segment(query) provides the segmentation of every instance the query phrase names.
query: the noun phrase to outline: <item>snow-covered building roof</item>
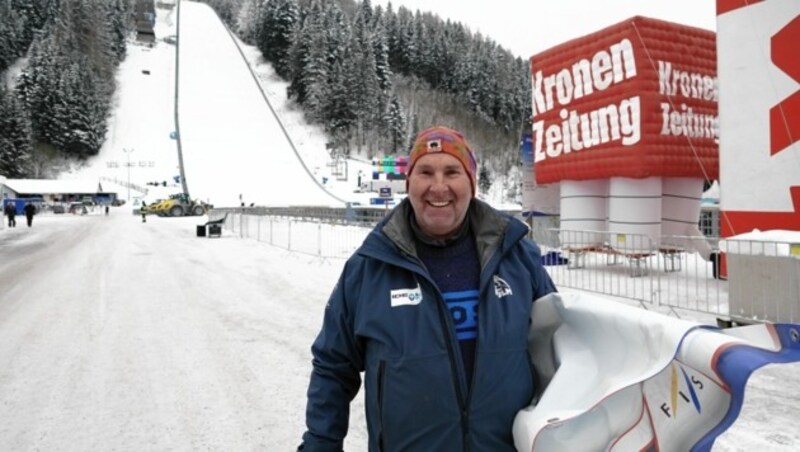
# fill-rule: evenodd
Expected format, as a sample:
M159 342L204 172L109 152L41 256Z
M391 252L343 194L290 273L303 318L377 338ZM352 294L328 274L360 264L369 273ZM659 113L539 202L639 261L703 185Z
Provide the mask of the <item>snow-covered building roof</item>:
M35 179L7 179L2 183L10 190L17 194L38 194L42 195L51 194L95 194L104 192L101 182L97 179L91 180L57 180Z

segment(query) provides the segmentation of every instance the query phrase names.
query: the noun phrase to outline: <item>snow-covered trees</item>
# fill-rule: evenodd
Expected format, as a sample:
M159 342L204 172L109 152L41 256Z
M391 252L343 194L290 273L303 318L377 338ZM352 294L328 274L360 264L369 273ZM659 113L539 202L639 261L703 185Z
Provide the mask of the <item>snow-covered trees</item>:
M0 0L0 72L9 67L20 54L23 23L18 13L12 9L9 0Z
M255 43L266 59L274 65L277 74L284 78L288 79L290 74L289 51L294 39L293 35L295 27L299 25L300 11L295 0L266 0L259 11L256 29Z
M54 18L58 8L59 0L0 0L0 72L9 67L15 59L23 55L31 43L36 33L43 29Z
M41 173L42 155L56 157L60 154L82 158L97 153L104 140L110 99L114 89L114 76L118 63L124 58L132 4L130 0L0 0L0 73L22 56L29 57L12 90L4 88L0 94L0 174L10 177L31 177Z
M257 46L279 75L289 82L288 95L301 105L310 120L323 126L330 138L335 151L348 154L352 148L389 154L403 151L421 122L451 120L453 112L419 114L425 103L446 101L448 109L452 109L452 101L458 102L462 111L474 117L468 123L498 130L488 132L484 138L496 148L513 149L530 116L530 78L527 62L512 55L489 38L473 33L463 24L443 20L431 13L413 12L402 6L396 11L390 2L385 9L372 6L371 0L203 0L213 7L244 40ZM435 93L422 102L397 90L409 88L415 91ZM502 143L497 143L497 135L502 135Z
M30 168L31 142L31 127L24 110L14 93L6 89L4 84L0 84L0 175L12 178L26 177L29 173Z
M288 95L303 107L310 119L323 125L332 135L333 144L347 153L351 147L377 149L390 153L403 151L411 131L405 118L412 117L411 105L404 105L394 91L395 74L422 81L431 89L451 96L484 122L495 126L511 135L516 135L528 121L530 88L527 64L481 34L474 35L462 24L443 21L431 13L413 13L402 6L396 13L390 3L385 10L380 7L372 8L370 0L364 0L348 7L349 17L340 8L341 2L317 0L265 0L257 6L249 0L242 6L257 11L255 25L245 25L253 30L253 39L268 61L273 63L277 73L289 81ZM212 4L226 0L206 0Z

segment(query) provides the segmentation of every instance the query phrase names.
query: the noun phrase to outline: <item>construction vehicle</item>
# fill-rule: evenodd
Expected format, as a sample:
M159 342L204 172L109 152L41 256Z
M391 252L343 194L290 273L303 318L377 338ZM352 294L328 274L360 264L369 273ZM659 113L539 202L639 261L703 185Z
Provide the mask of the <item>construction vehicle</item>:
M154 213L159 216L166 217L195 216L205 215L213 206L201 201L191 199L186 193L178 193L172 195L168 198L148 207L147 209L148 213Z

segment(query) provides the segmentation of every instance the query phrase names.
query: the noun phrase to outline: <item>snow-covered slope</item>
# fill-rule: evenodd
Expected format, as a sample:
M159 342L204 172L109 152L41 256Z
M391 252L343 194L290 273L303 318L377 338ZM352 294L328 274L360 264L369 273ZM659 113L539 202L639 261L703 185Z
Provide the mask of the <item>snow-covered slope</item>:
M235 43L211 8L201 3L181 2L179 22L177 9L157 9L156 42L153 47L131 42L127 58L119 68L117 91L106 142L98 154L80 168L64 174L64 178L110 178L124 183L117 188L121 196L126 197L126 182L147 188L147 194L133 190L132 198L144 196L148 202L182 190L176 178L180 173L175 127L175 90L176 50L174 36L180 34L178 119L187 187L191 195L219 206L237 206L241 203L261 205L342 205L341 200L369 203L364 194L355 194L358 170L367 175L371 170L368 163L353 160L349 162L349 177L342 181L332 176L324 133L303 121L302 113L291 108L286 99L286 86L261 59L257 49L242 44L242 52L252 63L258 78L276 114L268 106ZM154 186L151 182L166 182L167 186ZM289 138L283 132L277 118L283 123Z

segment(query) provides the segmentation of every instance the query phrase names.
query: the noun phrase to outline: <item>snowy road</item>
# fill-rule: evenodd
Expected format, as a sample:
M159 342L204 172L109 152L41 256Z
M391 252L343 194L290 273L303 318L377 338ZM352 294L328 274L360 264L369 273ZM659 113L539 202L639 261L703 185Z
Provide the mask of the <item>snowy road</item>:
M0 231L0 244L3 254L0 271L0 450L293 450L304 429L305 390L310 369L309 346L319 327L322 309L342 262L324 262L225 235L220 240L195 237L196 218L169 219L151 218L144 224L126 208L117 208L107 217L101 215L36 217L34 227ZM363 417L357 412L355 423L363 425Z
M233 236L227 229L221 238L196 238L195 226L206 218L149 218L144 224L125 207L113 208L109 217L98 214L35 217L34 226L0 231L0 451L47 451L234 450L293 451L304 429L305 394L310 370L310 345L318 330L325 302L344 262L340 259L319 259ZM800 448L800 435L795 414L800 402L800 363L767 367L751 377L741 418L717 441L714 451L788 451ZM363 405L359 395L352 410L351 429L344 450L366 451Z

